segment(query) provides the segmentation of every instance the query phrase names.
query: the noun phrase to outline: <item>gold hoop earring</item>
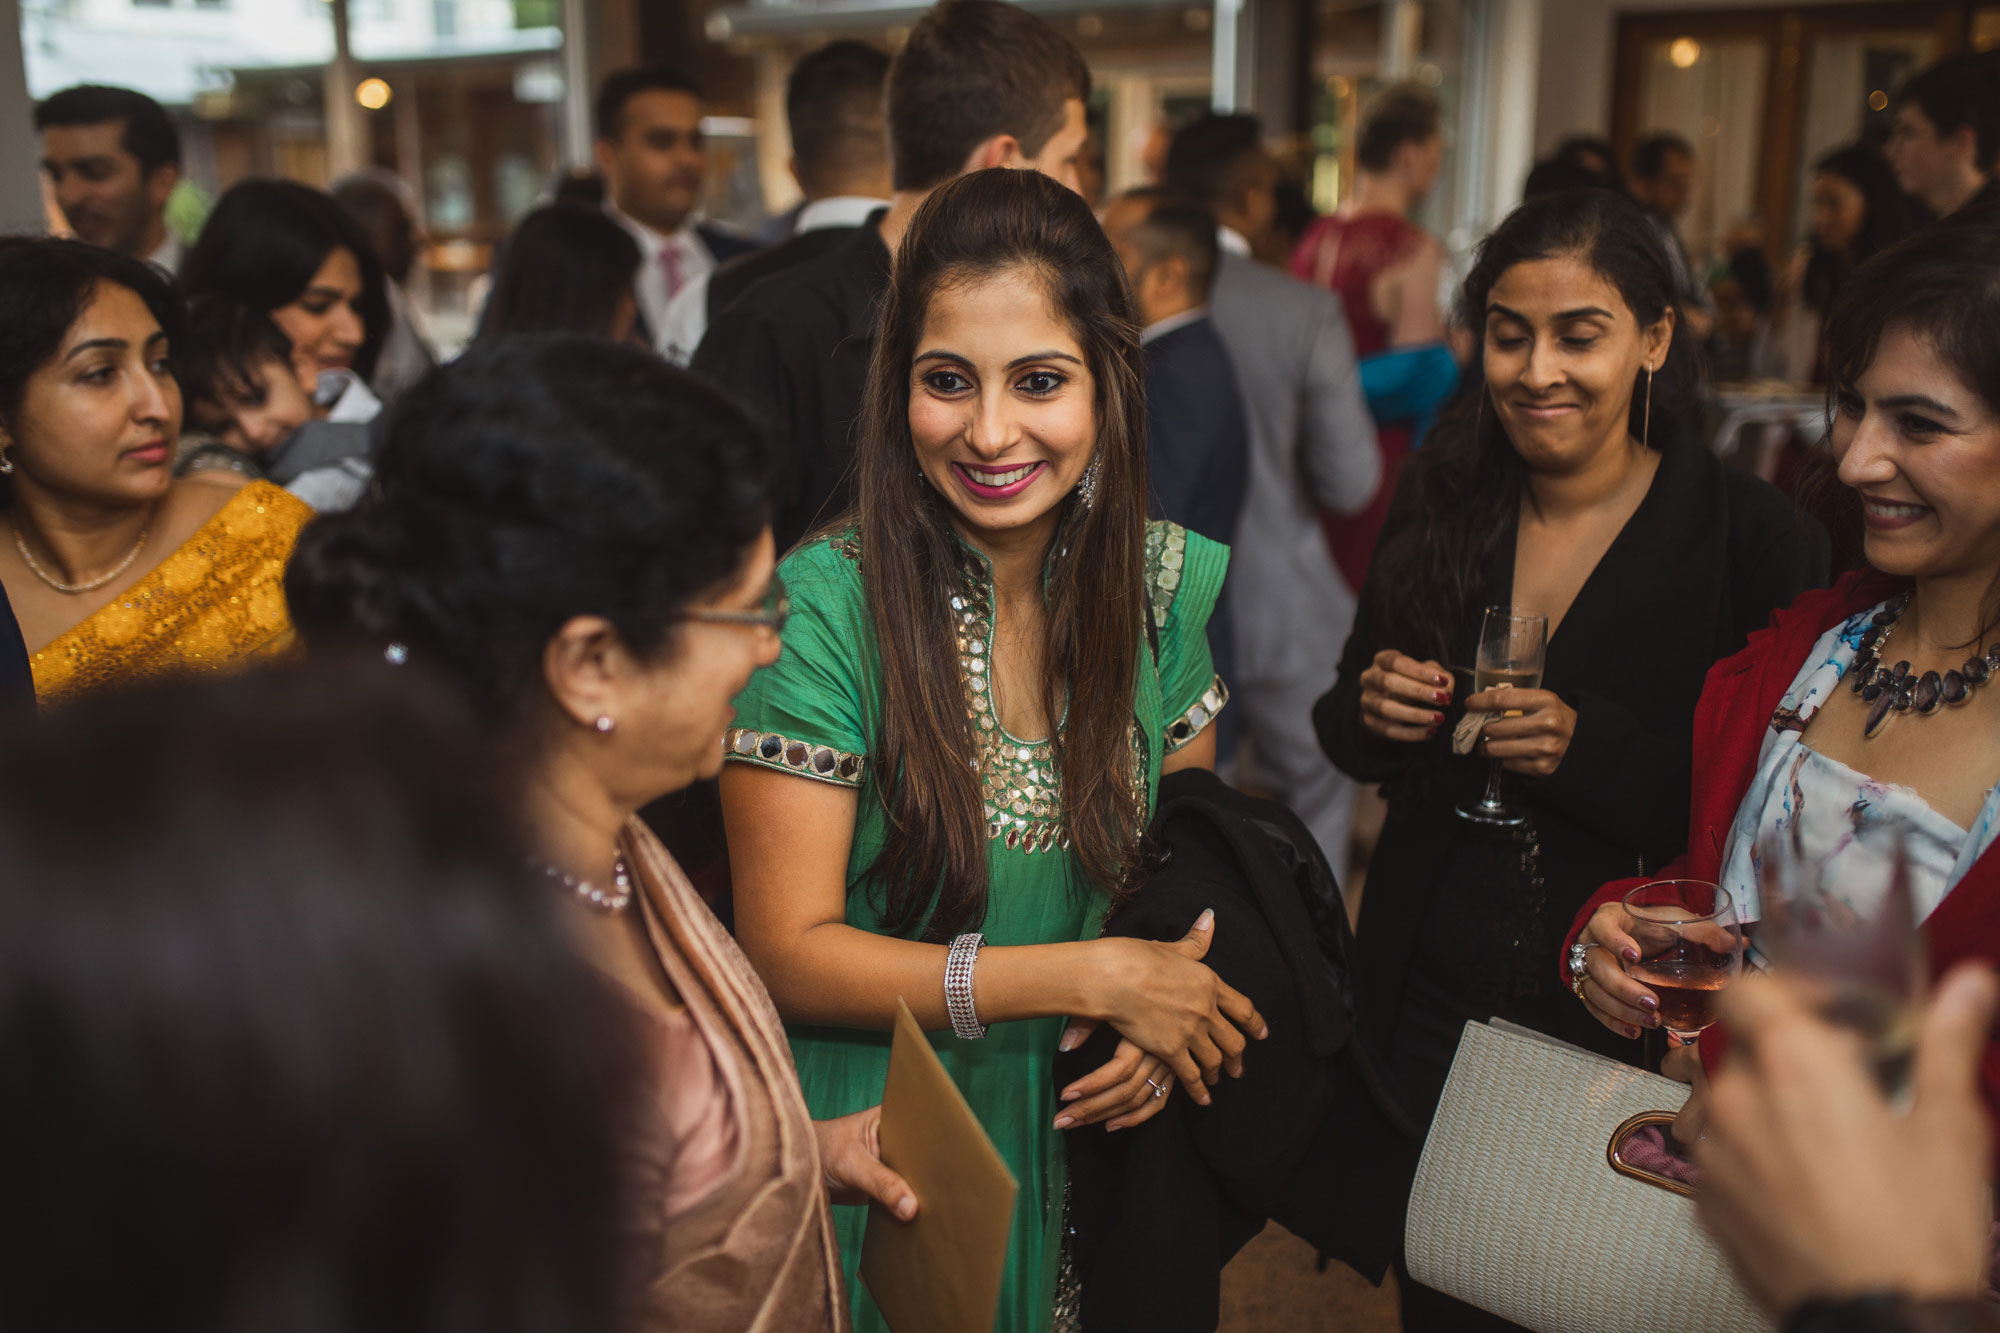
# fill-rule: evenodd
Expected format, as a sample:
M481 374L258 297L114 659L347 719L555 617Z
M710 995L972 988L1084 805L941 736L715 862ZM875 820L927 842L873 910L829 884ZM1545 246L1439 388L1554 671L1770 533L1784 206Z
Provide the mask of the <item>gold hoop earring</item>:
M1642 447L1649 447L1650 421L1650 403L1654 374L1653 366L1647 365L1647 374L1644 412L1642 422Z

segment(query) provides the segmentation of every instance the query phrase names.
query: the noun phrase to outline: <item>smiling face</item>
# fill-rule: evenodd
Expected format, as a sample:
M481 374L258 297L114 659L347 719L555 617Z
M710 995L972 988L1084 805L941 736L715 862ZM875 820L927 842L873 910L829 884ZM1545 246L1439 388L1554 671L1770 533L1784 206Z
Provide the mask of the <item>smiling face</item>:
M271 319L290 340L297 360L315 371L350 369L367 335L362 309L363 285L360 267L352 251L338 246L329 253L304 290L290 302L269 312Z
M129 288L101 283L53 357L29 377L18 409L0 432L0 444L15 465L14 486L63 498L121 507L156 500L171 486L170 463L181 423L182 397L169 363L166 336L145 302Z
M1016 268L940 288L929 303L910 371L909 425L919 467L927 481L952 507L955 526L977 546L1041 527L1053 532L1060 501L1076 487L1090 462L1096 443L1095 381L1082 346L1049 299L1044 283L1026 269Z
M1868 370L1839 392L1831 436L1840 480L1860 495L1866 528L1864 550L1869 564L1886 573L1916 577L1935 577L2000 568L2000 419L1914 332L1900 327L1885 331Z
M119 119L88 125L50 126L42 132L42 163L63 214L79 239L141 259L161 247L166 237L162 212L178 176L177 168L164 163L149 174L124 144L125 120Z
M1634 386L1648 366L1656 370L1664 363L1674 322L1670 312L1652 327L1642 327L1615 287L1576 256L1561 256L1517 263L1503 272L1488 295L1483 360L1489 396L1515 449L1531 471L1563 473L1585 468L1605 448L1626 441Z

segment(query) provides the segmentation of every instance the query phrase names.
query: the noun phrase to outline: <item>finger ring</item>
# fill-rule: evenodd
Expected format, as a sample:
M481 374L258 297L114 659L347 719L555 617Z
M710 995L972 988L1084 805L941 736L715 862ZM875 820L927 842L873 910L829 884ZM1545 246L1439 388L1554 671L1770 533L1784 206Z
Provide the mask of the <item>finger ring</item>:
M1596 941L1580 942L1570 946L1568 958L1569 967L1573 980L1573 988L1580 984L1575 979L1581 977L1586 971L1587 954L1590 949L1605 947Z
M1578 1001L1584 1001L1584 985L1587 979L1587 974L1581 970L1573 970L1571 988Z
M1145 1081L1153 1090L1152 1097L1157 1098L1165 1096L1171 1084L1167 1083L1159 1083L1150 1078Z

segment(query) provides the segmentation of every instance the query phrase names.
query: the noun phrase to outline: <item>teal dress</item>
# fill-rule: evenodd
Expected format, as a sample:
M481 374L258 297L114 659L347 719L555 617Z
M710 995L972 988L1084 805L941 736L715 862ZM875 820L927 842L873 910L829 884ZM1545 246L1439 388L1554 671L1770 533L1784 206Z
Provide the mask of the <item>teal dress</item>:
M862 790L847 877L847 922L863 930L881 931L864 876L883 846L886 822L867 760L881 725L880 666L862 584L859 541L852 533L800 547L779 568L793 604L779 661L757 674L737 702L738 726L727 736L727 758ZM962 587L938 612L957 621L968 712L976 731L988 822L989 906L981 931L992 946L1072 942L1096 936L1105 904L1101 894L1071 888L1084 882L1068 849L1049 745L1007 735L994 709L987 667L992 611L991 573L983 557L966 546ZM948 1030L929 1034L931 1042L1016 1176L1019 1188L996 1327L1008 1333L1044 1333L1051 1325L1060 1255L1065 1169L1050 1065L1064 1020L1051 1018L991 1025L981 1040L962 1040ZM1169 523L1148 524L1146 573L1153 632L1141 645L1134 703L1135 745L1143 739L1146 810L1154 808L1162 757L1196 738L1226 701L1226 689L1214 673L1205 630L1226 570L1228 549ZM890 1053L887 1031L793 1025L788 1030L805 1098L815 1119L831 1118L866 1109L881 1100ZM856 1278L867 1211L858 1206L833 1210L857 1331L887 1329L872 1300Z

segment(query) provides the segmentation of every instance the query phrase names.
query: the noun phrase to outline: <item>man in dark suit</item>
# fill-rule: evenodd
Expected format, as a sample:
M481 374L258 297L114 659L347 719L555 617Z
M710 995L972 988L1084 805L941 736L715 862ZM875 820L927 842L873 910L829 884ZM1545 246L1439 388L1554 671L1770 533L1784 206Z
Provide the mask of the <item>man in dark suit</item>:
M830 253L759 281L714 320L690 366L764 415L773 442L776 478L774 531L781 551L851 502L852 427L860 408L880 299L888 287L892 254L923 200L936 188L968 171L997 167L1039 170L1073 189L1078 188L1076 160L1085 143L1089 69L1072 45L1046 21L1005 0L943 0L919 19L888 73L886 99L894 194L887 212L852 233Z
M669 303L659 341L669 359L685 365L716 316L760 279L824 255L844 241L875 212L887 208L891 189L882 95L890 57L865 43L843 38L809 53L794 67L787 81L786 112L793 151L790 168L806 199L779 244L728 261L706 277L691 282Z
M648 338L658 345L669 302L687 284L710 273L718 263L751 251L751 244L699 222L696 218L706 167L701 121L706 110L699 87L689 76L671 67L657 65L618 70L605 78L597 98L595 155L607 187L606 211L640 243L642 263L634 283L640 316Z
M1233 363L1208 313L1207 300L1219 259L1215 217L1202 205L1159 187L1133 189L1113 202L1102 215L1104 228L1127 271L1138 309L1146 360L1147 468L1152 513L1226 545L1234 544L1247 481L1248 447L1246 414ZM1225 595L1209 622L1209 638L1218 673L1230 684L1236 677ZM1235 711L1226 709L1218 718L1218 756L1234 753Z

